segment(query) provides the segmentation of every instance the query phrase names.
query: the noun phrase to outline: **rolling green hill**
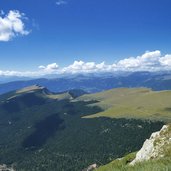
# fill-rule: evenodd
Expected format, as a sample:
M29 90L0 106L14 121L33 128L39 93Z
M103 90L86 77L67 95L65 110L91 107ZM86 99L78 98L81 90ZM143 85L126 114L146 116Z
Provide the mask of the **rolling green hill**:
M167 123L171 123L171 91L152 91L151 89L143 88L134 88L130 89L126 88L122 88L118 89L114 89L95 94L86 95L79 97L79 100L86 101L91 100L95 100L99 101L95 104L90 104L101 107L103 110L102 112L92 115L87 116L84 118L97 118L101 117L118 118L130 118L145 119L163 121ZM160 134L161 137L153 143L159 143L162 154L156 156L146 161L141 162L134 165L135 166L129 166L130 162L134 160L136 153L131 153L122 158L117 159L106 165L99 167L96 171L138 171L136 170L145 171L150 171L171 170L171 146L170 142L171 134L171 126L169 125L168 131ZM168 139L167 141L164 139Z
M150 90L144 89L121 89L104 92L99 94L78 96L84 93L79 90L69 91L55 94L40 86L35 85L33 86L8 93L0 96L0 165L5 164L12 166L18 171L72 171L79 171L94 163L101 165L107 164L115 159L140 149L145 139L149 138L152 132L157 131L163 126L164 122L157 119L155 120L150 120L144 117L136 117L136 113L133 113L132 117L108 117L108 115L100 115L113 108L114 102L119 104L123 101L123 105L127 103L122 100L123 95L130 101L128 106L131 105L131 101L134 97L143 96L143 94L154 94ZM165 105L169 110L169 101ZM119 98L115 101L114 95ZM138 101L134 100L134 102L138 105ZM98 118L93 116L103 116ZM129 100L131 96L133 98Z
M104 111L101 112L94 115L88 116L85 118L93 118L103 116L101 117L120 118L130 118L143 119L160 120L164 121L169 122L171 121L171 91L152 91L151 89L141 88L122 88L118 89L114 89L95 94L85 95L78 98L78 100L86 101L91 100L95 100L100 101L97 103L92 105L94 106L95 105L101 107Z

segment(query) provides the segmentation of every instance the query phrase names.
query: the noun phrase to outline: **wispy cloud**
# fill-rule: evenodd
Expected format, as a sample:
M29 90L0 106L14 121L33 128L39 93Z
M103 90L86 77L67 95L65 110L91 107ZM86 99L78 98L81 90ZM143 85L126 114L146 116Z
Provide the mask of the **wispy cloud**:
M66 5L67 3L67 1L63 0L58 0L57 2L56 0L56 5L60 6L61 5Z
M20 13L19 11L15 10L10 10L8 14L6 16L5 14L2 10L0 13L0 41L8 41L17 36L22 35L22 36L30 34L29 33L29 31L25 29L24 19L26 19L24 13Z
M107 64L104 62L100 63L90 62L79 61L75 61L70 65L65 67L61 67L56 63L49 64L46 66L43 65L39 66L37 71L28 71L24 72L14 71L4 71L0 70L0 75L13 76L32 76L30 77L38 76L42 76L48 74L68 74L83 73L87 73L114 72L123 71L127 72L146 71L154 72L157 71L171 71L171 54L162 55L160 51L156 50L157 51L152 51L150 52L148 51L141 55L136 57L132 57L126 58L112 64Z

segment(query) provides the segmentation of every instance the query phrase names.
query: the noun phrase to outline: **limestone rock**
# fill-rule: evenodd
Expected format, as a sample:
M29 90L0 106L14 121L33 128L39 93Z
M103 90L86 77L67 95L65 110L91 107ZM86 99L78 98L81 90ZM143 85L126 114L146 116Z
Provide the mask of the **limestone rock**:
M139 162L147 161L147 160L160 158L164 156L163 149L166 148L171 145L171 140L170 142L171 136L171 131L169 131L171 125L164 125L162 129L159 131L152 134L150 138L145 141L142 147L138 153L136 154L136 158L129 164L132 165L133 165Z

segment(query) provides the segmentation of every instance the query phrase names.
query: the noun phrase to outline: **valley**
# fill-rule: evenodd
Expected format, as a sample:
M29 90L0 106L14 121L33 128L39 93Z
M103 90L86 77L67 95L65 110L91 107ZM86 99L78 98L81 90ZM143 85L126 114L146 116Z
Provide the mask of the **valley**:
M143 143L151 134L153 132L160 130L165 122L165 120L161 118L158 120L151 120L139 117L110 117L104 115L100 117L91 117L105 112L106 109L97 103L104 103L100 94L88 95L83 95L76 91L59 93L53 93L44 87L36 85L4 94L0 96L1 101L0 106L0 163L12 166L18 171L32 171L39 170L43 171L52 170L50 171L63 170L68 171L81 170L96 162L98 166L106 164L131 152L134 152L140 149ZM125 89L126 97L132 91L137 92L137 97L140 92L147 92L143 89ZM118 89L110 91L111 97L121 98L114 93L116 91L121 91ZM109 97L109 102L105 102L110 107L113 102ZM105 92L102 93L105 100Z

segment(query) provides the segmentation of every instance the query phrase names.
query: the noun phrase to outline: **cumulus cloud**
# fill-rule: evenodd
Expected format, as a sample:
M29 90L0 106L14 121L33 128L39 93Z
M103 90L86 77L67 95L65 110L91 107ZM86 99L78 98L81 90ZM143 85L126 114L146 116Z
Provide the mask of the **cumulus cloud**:
M58 0L57 2L56 0L56 5L60 6L61 5L66 5L67 3L67 1L63 0Z
M100 63L90 62L78 61L74 61L74 63L66 67L58 69L58 73L82 73L101 72L106 72L125 71L133 72L136 71L150 71L150 72L171 70L171 54L167 54L163 56L159 50L155 50L157 51L148 51L141 55L136 57L132 57L126 58L112 64L107 64L104 62Z
M106 65L105 62L104 62L97 64L95 62L91 62L77 61L73 61L75 62L67 67L65 67L60 71L63 73L84 73L99 72L103 72L110 71L111 67L110 65Z
M62 68L61 69L57 63L53 63L46 66L40 65L38 71L31 72L31 71L24 72L12 71L1 71L0 69L0 75L7 75L11 76L15 75L20 76L42 76L48 74L69 74L82 73L111 72L123 71L127 72L146 71L154 72L157 71L171 71L171 54L162 55L160 51L156 50L151 52L148 51L141 55L136 57L132 57L126 58L112 64L107 64L104 62L100 63L90 62L79 61L75 61L70 65Z
M166 55L165 56L160 58L159 60L162 66L169 68L171 68L171 54L169 55L170 54Z
M26 19L24 14L19 12L20 11L14 10L10 10L8 14L6 16L2 10L0 13L0 41L8 41L17 36L20 35L25 36L23 35L28 35L29 33L29 31L25 29L24 19Z
M163 69L165 68L161 68L161 64L160 60L162 57L161 52L158 50L150 52L148 52L148 51L144 53L144 54L140 56L127 58L119 61L116 65L116 69L124 70L135 71L143 70L144 72L144 70L151 71L154 69ZM165 59L165 56L164 57Z
M53 63L46 66L44 66L42 65L37 68L44 70L46 72L51 72L56 71L59 67L57 63Z

